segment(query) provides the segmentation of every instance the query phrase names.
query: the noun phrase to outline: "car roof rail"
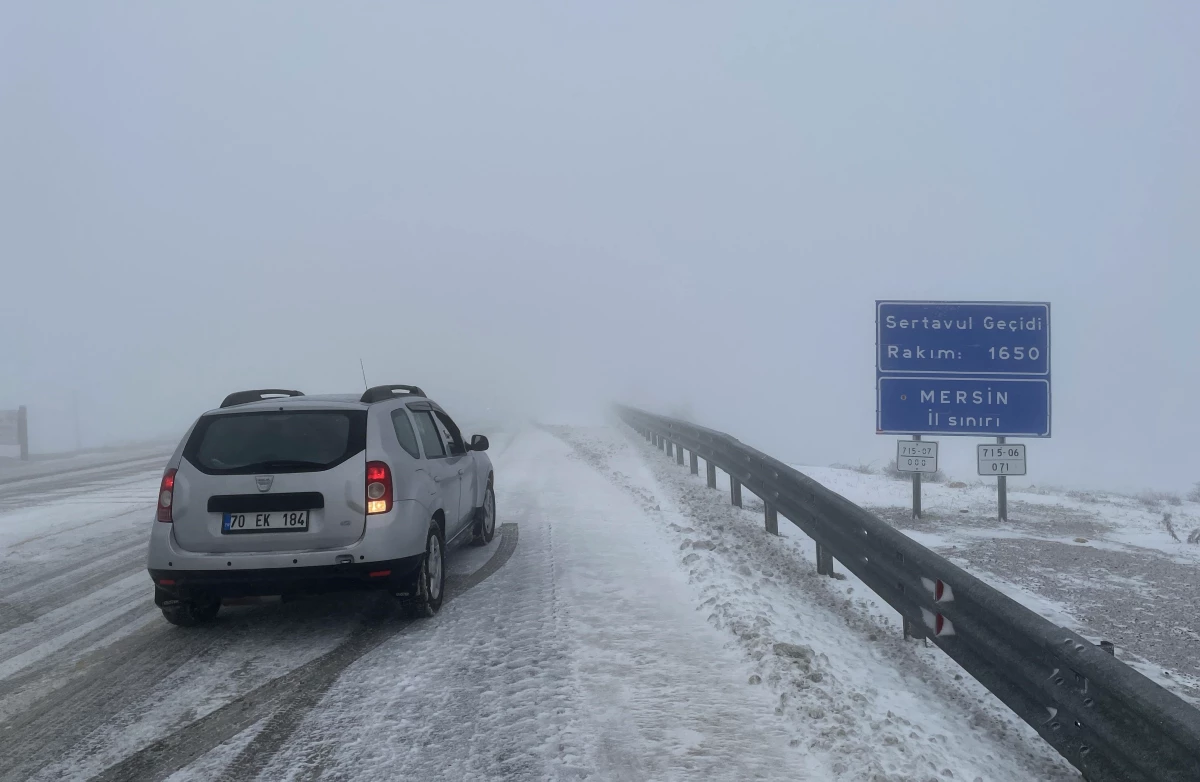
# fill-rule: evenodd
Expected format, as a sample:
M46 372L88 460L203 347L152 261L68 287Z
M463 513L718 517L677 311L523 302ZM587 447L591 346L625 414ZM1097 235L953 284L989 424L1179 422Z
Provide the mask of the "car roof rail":
M390 384L377 386L367 389L361 397L359 402L369 404L390 399L399 394L426 397L425 393L421 388L411 385Z
M219 408L223 408L280 397L290 397L305 396L302 392L294 390L276 389L256 389L236 392L228 395L222 402Z

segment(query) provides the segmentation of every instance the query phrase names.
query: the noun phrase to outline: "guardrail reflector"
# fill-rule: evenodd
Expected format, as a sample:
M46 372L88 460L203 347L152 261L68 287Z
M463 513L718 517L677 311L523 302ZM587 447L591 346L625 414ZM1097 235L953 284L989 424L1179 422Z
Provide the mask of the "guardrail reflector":
M941 614L935 614L931 611L921 608L922 614L925 625L934 632L934 635L939 637L955 635L955 630L952 622Z
M935 602L952 602L954 599L953 591L951 587L940 579L934 580L923 577L920 579L925 588L933 595Z

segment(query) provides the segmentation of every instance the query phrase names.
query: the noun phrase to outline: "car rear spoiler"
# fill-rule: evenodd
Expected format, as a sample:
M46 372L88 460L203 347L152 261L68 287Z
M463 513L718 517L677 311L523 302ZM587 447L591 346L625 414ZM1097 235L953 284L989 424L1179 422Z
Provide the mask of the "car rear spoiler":
M427 396L422 389L416 386L408 385L391 384L372 387L366 390L360 399L360 402L369 404L390 399L398 395L410 395L423 397Z
M237 405L266 400L271 398L304 396L302 392L294 390L274 389L257 389L235 392L229 395L222 401L220 408L226 408Z

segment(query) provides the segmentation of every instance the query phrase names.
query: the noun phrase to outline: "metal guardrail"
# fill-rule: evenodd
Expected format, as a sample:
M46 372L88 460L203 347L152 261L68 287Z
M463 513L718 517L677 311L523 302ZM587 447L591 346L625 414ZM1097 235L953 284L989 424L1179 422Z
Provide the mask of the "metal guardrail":
M764 501L766 531L777 534L778 515L785 516L816 542L818 572L832 575L835 558L904 617L906 634L929 639L1010 708L1092 782L1197 782L1200 778L1200 711L1074 632L1055 625L881 521L877 517L787 465L723 433L619 404L617 413L629 425L683 463L683 449L689 450L691 472L698 475L698 457L706 460L708 485L715 489L717 467L729 474L733 504L740 505L743 484Z

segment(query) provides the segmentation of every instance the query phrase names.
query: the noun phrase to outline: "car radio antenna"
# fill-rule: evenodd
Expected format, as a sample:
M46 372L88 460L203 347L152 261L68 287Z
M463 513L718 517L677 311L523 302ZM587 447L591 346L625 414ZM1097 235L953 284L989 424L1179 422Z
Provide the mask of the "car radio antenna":
M360 368L362 372L362 376L364 385L364 389L365 391L368 387L367 381L365 373L365 367L362 360L364 359L360 358Z

